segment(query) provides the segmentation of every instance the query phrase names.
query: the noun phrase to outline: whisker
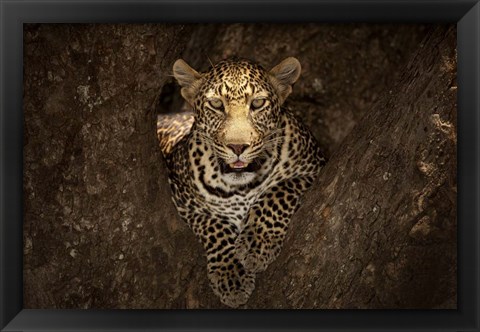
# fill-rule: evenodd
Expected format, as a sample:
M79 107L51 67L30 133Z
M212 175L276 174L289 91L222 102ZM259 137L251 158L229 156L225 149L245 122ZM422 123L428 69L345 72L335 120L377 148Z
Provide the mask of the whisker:
M270 144L275 143L275 144L284 142L284 138L283 137L281 138L274 138L264 142L264 146L266 144Z
M283 131L283 129L278 129L276 130L275 130L264 136L266 137L263 138L268 138L272 136L277 134L278 133Z

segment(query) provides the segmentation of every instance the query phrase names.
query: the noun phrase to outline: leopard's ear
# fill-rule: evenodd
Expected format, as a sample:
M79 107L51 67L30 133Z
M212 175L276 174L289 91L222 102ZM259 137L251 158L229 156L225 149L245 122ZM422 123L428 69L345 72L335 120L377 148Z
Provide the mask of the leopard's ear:
M184 99L191 105L193 105L193 100L196 94L198 87L198 83L202 75L200 74L186 63L183 59L177 59L173 66L173 73L175 78L179 84L182 88L181 93Z
M273 82L279 93L281 103L285 102L284 101L292 91L292 86L298 79L300 75L301 71L301 67L300 63L296 58L292 57L288 57L282 61L282 62L271 69L270 74L273 78Z

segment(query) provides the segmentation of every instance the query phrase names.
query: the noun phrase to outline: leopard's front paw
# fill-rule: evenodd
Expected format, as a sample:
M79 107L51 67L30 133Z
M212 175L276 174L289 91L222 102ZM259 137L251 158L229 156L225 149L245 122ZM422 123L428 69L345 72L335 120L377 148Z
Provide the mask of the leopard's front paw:
M255 235L252 236L249 232L242 233L238 237L235 243L236 251L236 256L240 261L246 270L256 273L263 272L268 266L271 263L275 260L279 253L281 248L281 239L274 239L267 237Z
M246 271L242 265L236 261L229 264L213 266L209 266L209 279L214 293L220 298L221 302L228 306L235 308L239 307L247 302L255 287L255 276L251 271Z
M265 256L258 252L253 250L251 250L241 259L242 263L248 271L255 273L263 272L267 267L269 263L266 258Z

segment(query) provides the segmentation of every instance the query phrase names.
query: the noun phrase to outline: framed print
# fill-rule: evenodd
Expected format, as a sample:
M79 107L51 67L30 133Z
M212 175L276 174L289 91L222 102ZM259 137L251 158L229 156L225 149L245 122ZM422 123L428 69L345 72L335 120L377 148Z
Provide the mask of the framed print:
M478 330L478 217L479 5L477 1L310 2L262 1L256 3L165 1L47 1L25 2L2 1L1 108L1 331L127 329L177 330L246 329L385 330Z

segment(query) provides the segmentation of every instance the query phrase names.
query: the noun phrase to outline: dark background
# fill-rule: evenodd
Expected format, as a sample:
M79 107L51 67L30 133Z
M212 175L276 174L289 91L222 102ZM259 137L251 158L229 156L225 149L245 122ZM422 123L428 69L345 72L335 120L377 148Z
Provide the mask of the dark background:
M203 253L192 232L179 220L170 201L165 169L155 136L156 114L177 109L182 105L170 73L173 62L182 57L196 69L206 69L211 62L234 55L250 58L270 68L288 56L296 56L302 64L303 73L286 105L299 114L312 129L330 161L295 218L281 257L264 273L258 276L257 287L247 308L454 308L456 304L456 44L455 26L342 24L276 25L241 24L227 25L25 25L24 42L24 308L224 308L209 289Z

